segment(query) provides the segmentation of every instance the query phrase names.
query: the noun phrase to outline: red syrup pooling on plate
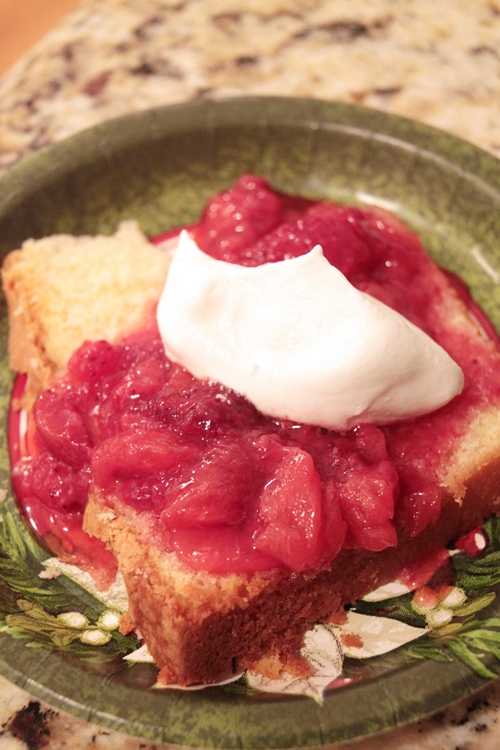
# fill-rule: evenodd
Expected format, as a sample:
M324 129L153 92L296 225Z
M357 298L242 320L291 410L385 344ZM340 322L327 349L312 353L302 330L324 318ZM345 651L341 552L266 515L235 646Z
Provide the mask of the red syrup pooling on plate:
M41 484L32 490L25 487L22 481L24 474L22 467L26 463L33 464L41 450L33 417L19 407L26 386L26 376L20 375L15 380L11 396L8 424L8 441L10 462L12 467L12 483L14 494L30 529L49 551L64 562L77 565L91 575L97 587L104 590L110 586L116 576L117 564L113 554L107 550L101 541L86 534L82 529L83 513L88 485L85 473L74 482L69 480L68 471L58 476L54 461L46 463L46 469L53 468L52 481L45 484L48 497L44 495ZM82 503L66 503L66 492L70 496L78 485L83 489ZM33 482L36 483L36 473L33 471Z
M414 536L439 517L442 495L436 469L452 449L473 407L499 399L500 386L491 361L492 341L477 342L472 357L468 338L448 326L442 274L424 253L416 236L394 217L380 212L285 197L272 191L261 179L245 175L231 189L211 199L199 223L190 228L202 250L227 262L255 265L301 255L320 242L328 260L342 271L353 284L401 312L437 340L464 370L466 385L460 397L433 414L382 428L366 424L344 433L272 419L260 414L248 401L220 385L196 380L184 369L166 359L154 320L145 322L143 330L116 343L88 342L72 356L66 377L39 396L30 418L25 450L14 464L14 485L20 503L33 528L52 549L73 545L74 560L89 556L89 538L79 536L90 480L101 490L154 519L155 543L174 551L192 567L216 572L260 570L278 566L294 571L317 570L328 565L343 546L377 551L396 544L401 527ZM482 315L467 297L467 303L478 319ZM156 242L173 237L172 232L157 238Z

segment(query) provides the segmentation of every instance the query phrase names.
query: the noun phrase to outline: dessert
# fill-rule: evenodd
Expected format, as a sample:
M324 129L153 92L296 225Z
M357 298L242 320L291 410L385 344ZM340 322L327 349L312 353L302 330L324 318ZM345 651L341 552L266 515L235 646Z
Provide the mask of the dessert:
M500 397L498 341L486 335L487 325L459 284L426 255L415 235L390 214L279 195L260 179L246 174L232 188L213 198L189 236L217 268L228 270L227 264L246 266L252 280L264 273L300 268L299 276L323 261L338 269L349 285L345 294L382 311L390 333L374 340L385 342L384 357L391 357L396 312L411 323L405 363L425 332L422 352L440 351L431 380L427 381L428 364L415 376L424 355L393 377L393 366L382 368L388 387L371 389L372 364L344 370L347 392L367 392L366 402L346 409L343 389L335 413L322 422L316 398L313 423L294 409L307 400L293 383L283 411L265 413L229 383L221 383L198 357L203 341L197 341L193 354L180 349L172 322L186 330L176 297L167 300L176 277L187 297L190 276L178 274L182 235L168 274L171 254L160 242L151 245L132 224L123 226L113 238L99 238L96 254L79 252L96 241L58 237L30 243L7 257L2 278L9 307L11 365L28 377L22 401L30 413L25 454L12 468L16 491L39 531L44 507L59 515L83 520L84 530L111 550L126 583L130 606L121 627L139 630L160 669L160 681L185 685L218 681L274 652L284 661L294 657L306 629L318 620L342 615L343 608L381 584L411 573L417 565L499 509ZM306 290L300 307L285 310L264 359L281 350L287 316L294 332L300 316L304 342L316 336L317 319L307 317L318 301ZM190 302L203 306L194 321L226 321L219 290L204 275ZM299 368L300 357L284 360L275 394ZM59 539L59 553L70 543L54 528L41 536ZM417 382L424 383L409 413L404 409ZM372 320L369 312L357 329L356 344ZM261 328L273 313L272 307L259 307ZM354 373L364 370L363 382L349 388ZM55 290L65 292L69 277L76 286L61 300ZM66 340L55 323L64 311ZM387 406L403 382L403 396ZM37 270L45 251L43 279ZM167 237L168 247L178 242L175 234ZM228 354L217 338L214 349ZM406 346L397 344L398 363ZM92 278L99 263L99 287ZM428 392L436 400L422 406ZM287 353L297 353L295 338ZM233 306L245 298L238 291ZM49 276L45 269L58 257ZM91 311L98 300L99 318Z

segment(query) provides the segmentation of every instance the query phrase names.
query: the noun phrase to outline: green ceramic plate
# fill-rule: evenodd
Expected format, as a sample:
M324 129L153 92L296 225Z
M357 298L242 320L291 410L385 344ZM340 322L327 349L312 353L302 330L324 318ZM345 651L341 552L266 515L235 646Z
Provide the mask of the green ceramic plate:
M277 189L345 202L376 203L394 210L420 232L429 251L443 264L466 278L477 301L500 328L500 161L470 145L426 126L366 109L312 100L251 98L218 102L203 101L145 112L101 125L30 157L0 179L0 249L4 255L29 236L38 237L56 232L83 233L113 230L120 218L136 217L148 235L195 220L208 197L248 170L268 178ZM330 744L387 729L426 714L482 686L498 669L495 654L497 631L496 578L481 599L481 617L488 617L491 653L463 636L461 645L442 649L446 660L415 658L404 649L397 657L363 665L363 678L328 694L322 707L310 699L254 696L216 688L198 692L149 690L155 674L147 664L125 668L120 654L128 647L115 633L100 651L74 636L75 627L57 615L70 609L83 613L90 628L97 628L104 609L64 576L49 582L38 577L45 553L30 539L10 497L8 460L4 436L0 460L3 521L0 525L0 672L36 696L88 720L147 739L184 746L231 748L298 748ZM5 422L11 380L6 361L6 312L2 305L0 379L2 416Z

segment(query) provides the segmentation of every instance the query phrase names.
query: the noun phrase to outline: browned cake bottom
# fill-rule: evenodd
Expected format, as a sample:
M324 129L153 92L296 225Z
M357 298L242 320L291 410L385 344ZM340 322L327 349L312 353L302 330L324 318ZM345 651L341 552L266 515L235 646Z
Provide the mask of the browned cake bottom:
M500 456L472 476L461 505L450 497L445 500L439 521L414 538L401 537L398 546L377 553L354 550L343 550L328 570L309 575L272 570L250 576L232 575L218 576L190 570L171 553L164 553L150 542L148 524L129 508L119 507L116 498L91 497L85 516L86 530L101 538L117 556L129 596L129 610L122 621L124 631L139 630L160 670L160 680L168 684L210 683L222 680L240 669L250 666L271 650L289 652L300 648L305 631L320 619L335 618L344 608L380 585L395 580L404 568L415 565L419 560L470 530L490 515L500 511Z

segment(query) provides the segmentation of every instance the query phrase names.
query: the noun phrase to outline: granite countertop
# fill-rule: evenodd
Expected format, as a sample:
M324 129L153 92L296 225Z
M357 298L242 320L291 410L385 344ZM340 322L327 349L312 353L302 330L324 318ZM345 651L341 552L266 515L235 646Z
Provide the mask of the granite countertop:
M106 119L157 105L180 102L202 97L222 97L240 94L285 95L323 98L365 105L416 119L447 130L500 157L500 0L475 0L474 4L453 0L296 0L206 0L83 0L74 12L0 79L0 172L5 170L30 152ZM0 678L0 750L51 748L96 748L136 750L156 747L150 743L108 731L55 710ZM380 736L348 745L359 750L496 750L500 745L500 682L494 682L474 695L429 718Z

